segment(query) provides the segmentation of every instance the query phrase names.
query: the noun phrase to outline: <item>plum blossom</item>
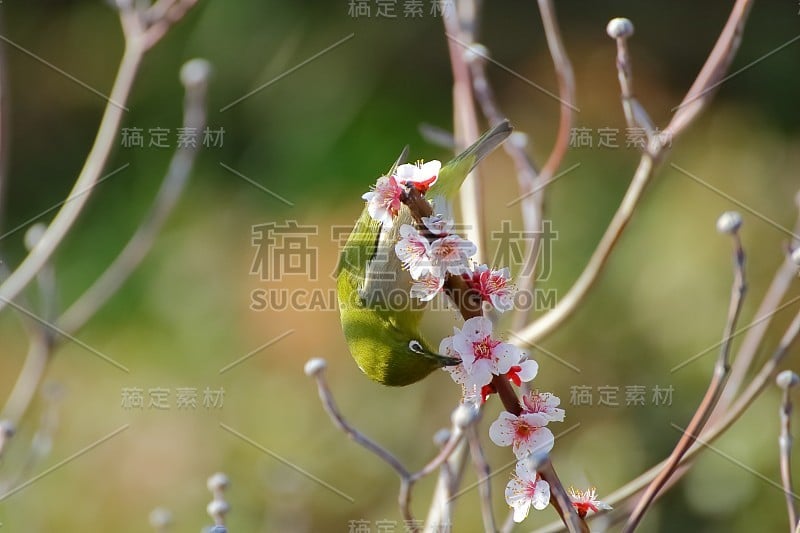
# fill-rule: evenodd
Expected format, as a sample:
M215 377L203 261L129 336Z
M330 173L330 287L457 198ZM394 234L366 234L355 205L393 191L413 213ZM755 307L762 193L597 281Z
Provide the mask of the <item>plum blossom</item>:
M410 290L411 296L423 301L431 301L438 293L442 291L444 284L444 278L438 277L428 273L420 277L412 286Z
M557 407L560 403L560 399L551 393L545 392L540 392L537 390L523 397L523 403L525 412L540 414L548 421L555 422L560 422L564 421L565 415L565 411Z
M430 245L428 239L421 235L413 225L405 224L400 227L399 233L401 238L395 245L395 252L406 268L408 269L411 276L414 280L419 280L427 275L432 274L430 254Z
M362 197L367 203L368 214L375 220L384 224L387 228L391 228L395 218L398 214L402 205L401 198L403 190L393 176L383 176L377 180L376 184L372 190L362 195Z
M596 490L593 486L584 491L577 490L571 486L568 490L568 494L577 513L581 518L585 518L589 510L590 510L596 513L600 510L612 510L611 506L597 499Z
M425 226L433 235L440 236L448 235L453 228L454 222L450 219L445 218L439 215L428 217L422 217L422 221Z
M425 193L436 181L441 167L441 162L437 160L432 160L426 163L420 161L415 164L407 164L399 165L396 169L394 175L398 183L408 186L413 186L418 189L421 193Z
M523 382L530 382L535 378L538 372L538 363L534 360L528 359L526 354L522 354L519 362L512 366L507 374L508 379L516 385L520 387Z
M454 328L454 334L451 338L453 349L462 360L464 368L468 376L468 386L474 386L479 389L491 382L493 375L502 375L507 373L511 367L520 361L522 352L516 347L492 338L492 323L488 318L480 316L468 319L464 324L462 329Z
M489 435L491 440L498 446L512 446L513 451L518 459L522 459L533 453L548 453L552 450L554 443L554 434L546 427L548 420L544 416L538 413L522 413L518 416L503 410L495 422L490 426Z
M505 491L505 498L508 505L514 509L514 522L519 523L523 521L529 513L531 506L538 510L543 510L548 506L550 498L550 488L549 483L541 478L536 471L532 469L529 461L524 460L517 463L514 475L507 485Z
M430 246L430 255L434 268L435 272L438 276L443 277L448 273L455 275L469 274L470 270L469 263L469 258L474 255L477 251L476 245L470 241L462 238L457 235L452 234L435 240Z
M516 289L514 285L510 283L510 272L507 267L500 270L493 270L484 264L476 267L473 272L463 275L471 287L480 294L482 300L489 302L500 312L509 311L513 306L513 295Z

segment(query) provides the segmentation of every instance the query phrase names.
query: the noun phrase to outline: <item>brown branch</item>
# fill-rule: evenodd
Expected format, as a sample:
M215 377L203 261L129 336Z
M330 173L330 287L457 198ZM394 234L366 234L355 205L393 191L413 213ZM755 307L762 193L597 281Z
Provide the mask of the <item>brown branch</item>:
M702 401L659 475L652 482L639 500L623 531L627 533L634 531L660 491L677 469L683 457L698 437L705 426L722 393L730 368L730 351L733 333L741 311L746 290L745 273L745 258L738 232L738 227L741 223L740 215L734 214L739 219L734 228L726 229L719 226L721 230L731 234L734 242L734 279L732 287L727 321L724 330L720 352L711 382ZM720 220L725 217L731 213L724 213Z
M496 532L497 528L492 508L491 487L490 479L492 472L481 444L477 430L474 426L469 428L468 433L468 442L474 466L477 474L481 505L481 509L483 518L485 531L490 532Z
M463 150L479 137L479 129L472 91L471 79L463 48L451 38L447 42L453 76L454 133L456 152ZM485 247L484 222L485 218L483 200L484 196L483 183L478 172L473 170L465 180L460 190L460 202L462 210L463 223L467 229L467 237L476 244L478 252L478 261L484 262ZM477 0L462 0L458 3L444 4L443 20L446 34L454 37L461 42L473 42L477 23Z
M743 33L753 0L737 0L719 37L701 70L663 133L674 138L689 126L689 125L706 106L713 96L715 91L724 80L725 75L741 43Z
M735 397L744 381L767 331L773 317L777 312L782 300L792 283L797 277L797 266L788 253L774 276L755 314L752 322L753 326L749 328L738 350L730 372L730 377L717 407L712 415L711 420L719 419ZM794 226L794 234L800 234L800 215ZM800 247L800 243L795 239L790 244L790 248ZM796 208L800 208L800 192L795 197Z
M577 310L580 304L598 278L616 244L631 218L644 190L651 179L658 164L666 153L668 146L657 137L652 137L647 150L643 153L631 183L620 205L586 266L576 281L554 308L514 335L518 344L535 344L551 333ZM741 34L752 0L738 0L715 46L685 99L662 134L665 139L674 140L696 117L708 103L712 95L711 90L719 84L739 46ZM631 69L629 64L623 65L617 64L618 72ZM612 37L618 40L620 35L612 33ZM619 77L628 77L623 71Z
M719 420L707 428L697 439L710 444L729 429L754 402L757 397L764 391L800 334L800 312L798 312L784 333L771 356L762 366L757 374L733 404L730 409L723 414ZM610 494L604 501L614 506L636 494L647 486L662 470L666 464L666 460L656 465ZM693 458L706 447L695 443L682 459L680 464L684 464ZM547 533L562 530L563 524L554 522L538 530L539 533ZM597 516L607 513L603 510L592 516Z
M779 411L781 430L779 438L779 452L782 483L787 505L790 533L794 531L798 523L795 501L796 496L793 489L791 459L792 439L791 426L791 416L793 408L791 396L791 389L797 385L800 379L796 373L787 370L780 373L776 379L776 384L783 390L781 405Z
M559 478L548 455L543 460L537 461L538 463L536 470L543 479L548 482L550 489L550 502L556 510L567 529L571 533L589 533L589 528L585 521L576 513L571 500Z

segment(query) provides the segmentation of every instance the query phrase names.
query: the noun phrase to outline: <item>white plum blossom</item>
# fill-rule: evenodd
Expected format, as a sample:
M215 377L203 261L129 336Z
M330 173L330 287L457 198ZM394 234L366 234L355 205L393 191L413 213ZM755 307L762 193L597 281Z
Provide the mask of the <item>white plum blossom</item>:
M612 510L611 506L597 499L596 490L593 486L584 491L577 490L571 486L568 490L568 494L577 513L581 518L585 518L589 510L591 510L596 513L600 510Z
M438 177L439 172L441 168L441 162L437 160L432 160L426 163L418 162L415 164L407 164L399 165L396 169L394 175L398 183L408 186L413 186L423 193L427 191L430 186L434 184Z
M443 370L449 374L453 381L462 387L464 401L477 401L481 388L471 383L470 377L463 364L443 367ZM446 337L441 341L438 352L440 354L448 357L459 358L460 356L453 346L453 337Z
M505 498L508 505L514 509L513 521L519 523L523 521L529 513L531 506L538 510L543 510L548 506L550 498L550 488L549 483L541 478L536 471L532 470L528 461L524 460L517 463L514 475L507 485L505 491Z
M442 291L444 284L444 278L437 277L431 274L427 273L414 282L410 290L411 296L422 301L431 301L438 293Z
M454 334L452 338L452 347L462 360L464 368L468 376L468 386L474 386L479 389L491 382L493 375L502 375L507 373L511 367L520 361L522 352L519 348L492 338L492 323L488 318L480 316L468 319L464 324L461 330L454 328Z
M500 270L492 270L486 265L479 265L470 273L464 276L467 280L471 288L478 292L483 300L491 303L498 311L503 312L512 309L513 305L513 295L517 287L510 283L510 272L508 268L503 268Z
M565 411L557 406L561 403L559 398L551 393L534 391L523 397L523 403L525 412L540 414L549 421L554 422L560 422L564 421L565 415Z
M437 215L429 217L422 217L422 221L425 226L433 235L440 236L444 236L449 234L454 224L453 220L444 218L440 215Z
M534 453L548 453L552 450L554 443L554 434L546 427L548 420L544 416L538 413L522 413L518 416L503 410L495 422L490 426L489 435L491 440L498 446L512 446L513 451L518 459L523 459Z
M398 214L402 205L401 198L403 191L393 176L383 176L377 180L373 190L362 195L362 197L367 203L368 214L375 220L382 223L389 229L393 226L394 219Z
M426 275L432 274L430 254L430 245L428 239L421 235L414 226L407 224L400 227L399 233L401 238L395 245L395 253L409 271L411 277L415 280L420 280Z
M474 255L477 251L475 244L470 241L453 234L435 240L430 246L430 255L436 274L443 278L447 273L455 275L470 274L469 258Z

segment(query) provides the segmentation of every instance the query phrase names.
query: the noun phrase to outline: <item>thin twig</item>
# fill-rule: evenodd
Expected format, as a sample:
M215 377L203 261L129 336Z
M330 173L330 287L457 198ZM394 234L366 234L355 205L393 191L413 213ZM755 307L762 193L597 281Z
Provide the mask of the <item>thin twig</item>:
M668 138L674 138L687 128L696 117L707 105L722 81L741 43L744 29L753 0L737 0L721 33L703 67L670 121L664 132Z
M800 334L800 312L798 312L786 330L770 358L763 364L759 371L742 393L717 422L707 428L700 436L703 442L711 443L729 429L754 402L757 397L761 394L774 376L777 369ZM664 460L638 476L615 491L605 498L606 503L616 507L625 500L636 494L650 484L663 469L668 461ZM681 465L693 459L705 447L695 443L688 451L681 460ZM563 530L563 524L554 522L539 529L536 533L547 533ZM602 510L592 516L598 516L607 512Z
M797 277L797 265L792 261L790 254L786 254L785 259L778 269L754 315L753 327L749 328L737 351L725 389L711 418L712 421L717 420L730 405L738 392L749 370L778 307L792 283ZM794 225L794 234L800 234L800 216ZM795 196L795 202L800 215L800 192ZM794 248L800 244L797 240L793 240L789 247Z
M9 476L0 483L0 494L6 494L13 486L18 486L24 479L29 478L34 469L50 452L52 448L52 441L59 424L59 413L64 394L63 387L55 382L44 387L42 395L45 405L41 414L38 426L26 451L26 456L18 470L13 476Z
M28 338L28 350L21 370L0 416L14 427L18 427L22 419L38 390L51 355L53 346L59 338L53 330L34 320L23 313L18 313L22 318ZM52 321L56 311L57 288L52 264L48 262L38 274L36 279L41 300L42 315L46 323ZM44 233L43 224L34 224L25 233L24 242L27 249L32 249ZM0 456L2 456L3 446L0 446ZM19 299L26 300L24 293Z
M634 95L632 65L628 48L627 41L633 34L633 25L630 20L623 18L615 18L610 21L607 27L607 34L616 40L617 50L616 64L621 93L621 101L628 128L640 128L644 130L649 141L653 140L655 126L644 108Z
M454 135L457 154L478 138L479 130L472 90L472 82L463 47L448 37L447 41L453 77ZM484 196L483 184L477 171L473 170L466 178L460 190L460 202L466 237L477 246L476 261L485 262L486 247L483 200ZM463 0L458 3L443 3L444 12L442 18L444 22L446 35L454 36L458 41L470 43L474 40L477 8L476 0Z
M656 162L650 154L644 153L641 158L638 166L624 198L583 271L573 285L551 310L521 330L511 335L513 344L520 345L538 344L543 338L551 333L576 311L579 305L597 280L611 253L631 218L644 190L651 179Z
M358 444L371 452L394 469L402 479L407 479L412 475L396 456L362 433L348 422L338 409L325 377L323 363L322 367L313 371L307 370L307 374L315 378L318 390L319 396L326 411L336 426ZM311 360L306 367L308 370L312 363L320 360Z
M533 235L517 282L521 291L529 291L534 302L533 294L535 287L536 268L543 237L544 201L545 189L559 169L568 151L576 100L576 93L573 69L562 40L554 5L551 0L539 0L538 3L547 42L558 82L559 93L559 122L554 145L536 179L536 188L533 197L537 208L531 215L530 224ZM531 306L515 310L512 322L513 329L520 329L527 323L530 315Z
M424 533L439 533L452 530L452 509L453 493L460 484L462 479L468 451L467 441L462 439L447 461L443 463L440 469L440 473L425 523Z
M161 40L171 27L181 20L186 14L192 8L197 4L197 0L158 0L145 14L145 18L152 21L143 36L146 49L150 49Z
M480 499L485 531L495 533L497 528L492 508L491 485L490 479L492 472L485 455L476 427L474 426L468 428L467 437L472 458L478 478Z
M779 448L780 466L782 483L787 505L790 533L793 532L798 522L792 478L791 455L793 437L791 431L791 416L793 408L791 396L791 389L797 385L800 379L793 371L787 370L782 372L777 376L776 383L782 390L782 399L779 411L781 430L779 438Z
M732 335L741 312L746 290L745 271L745 256L736 227L731 231L734 244L734 277L727 320L723 332L721 348L711 381L704 397L678 443L670 455L662 471L652 482L639 500L623 531L629 533L634 531L662 488L678 467L683 457L695 441L696 436L699 436L720 397L730 370L730 349L732 341Z
M538 462L537 471L542 478L547 481L550 487L550 502L556 510L570 533L589 533L589 528L585 521L576 513L571 500L559 478L553 466L549 456Z
M56 320L56 292L53 271L49 268L51 256L80 212L92 185L82 186L81 181L94 183L105 164L115 132L121 120L121 111L130 91L142 52L126 33L126 48L96 140L79 177L62 209L46 230L34 225L26 235L26 242L30 243L28 256L0 287L0 295L4 287L11 292L21 290L33 279L38 279L43 301L43 317L46 323L59 323L58 330L72 334L83 325L116 290L135 268L151 245L154 236L171 210L182 188L194 157L193 150L178 149L171 162L170 167L153 207L123 251L101 277L66 313ZM16 427L27 411L38 389L52 355L54 346L64 338L55 334L56 328L44 327L37 323L29 327L29 348L21 370L2 412L2 418ZM181 72L186 88L186 106L184 112L184 126L199 126L204 123L207 68L199 75L196 62L194 72ZM80 202L81 206L71 211L65 211L66 207ZM130 14L122 9L120 16L125 21ZM0 309L8 302L4 299L0 299ZM129 22L123 22L123 28L132 28ZM83 191L75 197L75 190ZM42 242L51 239L43 247Z
M536 344L553 331L576 311L579 305L599 276L618 240L630 220L646 186L651 179L655 169L674 139L689 125L711 99L711 91L725 73L741 42L740 36L752 0L738 0L715 46L689 92L668 126L662 133L664 139L670 139L670 143L662 143L656 136L642 155L633 178L620 205L585 268L573 285L554 308L514 335L516 344Z
M0 311L6 306L8 301L13 301L37 275L60 245L81 213L109 158L125 111L124 103L128 100L134 81L145 52L163 37L163 33L147 37L126 35L125 47L113 86L93 145L79 174L68 196L69 201L63 203L42 237L20 264L0 286Z
M77 331L93 316L130 276L147 254L183 192L192 170L199 148L187 142L174 153L157 194L148 212L134 234L116 258L85 292L62 314L58 324L62 329L69 332ZM201 60L193 60L184 65L181 78L185 87L183 131L202 132L206 122L206 97L209 73L208 64Z
M538 186L540 182L537 178L539 173L534 162L526 151L528 139L524 133L515 130L503 147L515 166L518 186L521 200L520 207L524 231L529 238L525 239L525 249L522 266L516 280L519 291L532 291L535 278L535 264L541 235L537 230L541 225L543 210L544 187ZM488 52L483 45L475 44L469 46L467 55L473 86L474 95L484 115L492 126L501 123L505 118L496 102L495 95L486 75L486 62ZM515 309L512 324L519 322L523 325L528 314Z

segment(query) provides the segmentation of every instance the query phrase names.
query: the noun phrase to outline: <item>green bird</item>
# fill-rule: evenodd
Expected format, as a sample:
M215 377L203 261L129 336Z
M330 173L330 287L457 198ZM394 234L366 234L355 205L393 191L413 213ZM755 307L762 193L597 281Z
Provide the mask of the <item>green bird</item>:
M459 364L461 360L438 354L421 335L419 328L424 310L424 304L410 297L411 278L394 251L394 247L399 238L399 229L405 224L415 224L406 205L396 205L393 220L380 222L372 218L366 205L357 221L342 251L337 269L337 292L343 332L351 354L362 371L373 380L388 386L403 386L419 381L436 369ZM433 202L436 214L447 212L447 202L454 198L464 180L471 170L509 136L512 130L507 120L486 133L471 146L440 169L438 177L424 195ZM405 159L407 147L386 175L390 176Z

